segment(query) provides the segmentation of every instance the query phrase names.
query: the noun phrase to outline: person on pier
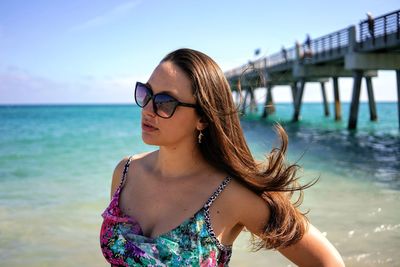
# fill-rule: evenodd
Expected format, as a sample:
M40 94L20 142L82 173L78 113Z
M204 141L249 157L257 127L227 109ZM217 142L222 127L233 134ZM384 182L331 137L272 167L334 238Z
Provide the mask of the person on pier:
M307 58L313 57L312 56L311 39L311 38L309 34L307 34L306 39L304 43L304 48L305 46L304 53L304 57Z
M371 13L369 12L367 12L367 17L368 31L370 35L371 38L374 38L375 37L374 30L374 18L373 18Z
M284 60L285 64L286 63L288 62L287 51L285 47L283 45L281 49L282 56Z

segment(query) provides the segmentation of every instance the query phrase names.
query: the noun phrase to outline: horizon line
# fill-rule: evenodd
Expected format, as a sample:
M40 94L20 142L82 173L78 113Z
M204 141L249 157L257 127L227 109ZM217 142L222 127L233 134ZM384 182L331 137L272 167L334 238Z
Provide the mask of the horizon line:
M0 106L60 106L81 105L81 106L86 105L132 105L136 106L136 104L131 102L80 102L58 103L60 102L52 103L46 103L42 102L44 103L0 103ZM395 100L383 100L379 101L374 101L377 103L397 103L397 101ZM277 101L279 102L274 102L274 104L293 104L293 102L291 101ZM323 104L323 102L315 101L306 101L302 103L304 104L306 103L311 104ZM344 101L340 103L343 104L351 104L351 101ZM358 102L363 103L368 103L368 101L361 101L361 100ZM334 102L330 102L328 101L329 104L334 104ZM263 103L257 103L259 105Z

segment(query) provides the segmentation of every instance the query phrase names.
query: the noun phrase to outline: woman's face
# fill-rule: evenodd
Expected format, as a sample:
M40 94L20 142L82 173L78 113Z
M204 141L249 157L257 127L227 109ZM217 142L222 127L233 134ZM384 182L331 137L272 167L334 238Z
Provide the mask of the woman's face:
M173 115L169 118L162 118L156 115L153 109L153 99L142 109L142 138L145 143L150 145L165 146L174 146L181 142L196 143L196 129L200 124L200 119L194 108L189 107L177 106ZM171 62L161 62L153 72L148 82L154 94L163 93L168 94L181 102L195 104L195 99L192 92L191 83L184 72Z

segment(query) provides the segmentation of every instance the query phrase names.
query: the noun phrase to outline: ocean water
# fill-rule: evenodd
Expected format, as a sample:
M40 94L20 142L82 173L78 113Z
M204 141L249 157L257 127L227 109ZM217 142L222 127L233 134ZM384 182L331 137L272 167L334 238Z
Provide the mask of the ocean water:
M112 171L123 156L156 149L141 142L140 109L132 105L80 105L76 106L0 106L0 266L107 266L99 247L99 232L102 220L100 215L108 204ZM292 104L278 104L276 113L267 120L260 120L257 115L248 115L241 121L249 145L256 158L261 159L271 148L279 143L273 129L274 121L283 124L289 135L288 161L297 162L303 167L300 173L302 181L306 182L319 177L319 183L306 190L302 210L309 210L309 220L325 234L341 253L347 266L400 266L400 211L400 135L398 123L397 107L395 103L377 103L378 122L369 122L368 104L361 103L357 131L347 131L348 104L342 105L343 121L337 122L323 116L321 104L302 104L302 120L298 123L291 123ZM250 252L248 233L243 232L235 244L231 266L289 266L290 262L275 251Z

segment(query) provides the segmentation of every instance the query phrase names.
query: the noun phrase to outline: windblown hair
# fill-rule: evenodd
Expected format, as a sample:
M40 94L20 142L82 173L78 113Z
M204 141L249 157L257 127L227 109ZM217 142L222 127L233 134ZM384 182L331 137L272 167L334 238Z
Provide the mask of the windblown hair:
M257 162L252 155L245 140L241 126L238 112L233 100L229 84L220 68L210 57L198 51L184 48L169 53L161 62L171 62L184 71L191 82L193 93L199 107L198 113L208 123L208 127L203 131L205 141L199 144L200 150L204 158L213 166L226 172L232 177L263 198L271 211L269 220L264 227L262 235L258 238L253 238L253 244L255 251L262 248L273 249L280 249L292 245L301 239L307 228L307 219L304 214L299 211L298 207L302 201L303 190L311 185L300 186L296 174L299 167L297 164L289 165L285 162L285 156L288 144L288 137L282 126L276 124L275 129L281 141L280 147L272 149L263 162ZM296 190L300 193L296 202L292 204L291 197Z

